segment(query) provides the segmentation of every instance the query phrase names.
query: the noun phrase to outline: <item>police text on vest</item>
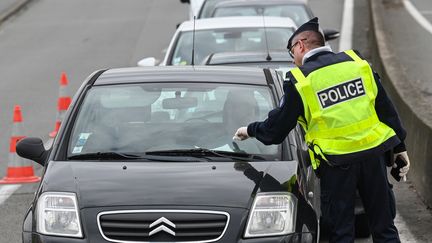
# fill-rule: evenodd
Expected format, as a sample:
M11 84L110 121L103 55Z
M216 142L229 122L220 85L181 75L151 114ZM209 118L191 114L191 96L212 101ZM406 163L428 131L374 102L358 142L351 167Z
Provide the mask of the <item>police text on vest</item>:
M329 107L338 103L346 101L360 96L365 95L364 85L361 78L353 80L340 84L331 87L321 91L317 93L320 103L323 109Z

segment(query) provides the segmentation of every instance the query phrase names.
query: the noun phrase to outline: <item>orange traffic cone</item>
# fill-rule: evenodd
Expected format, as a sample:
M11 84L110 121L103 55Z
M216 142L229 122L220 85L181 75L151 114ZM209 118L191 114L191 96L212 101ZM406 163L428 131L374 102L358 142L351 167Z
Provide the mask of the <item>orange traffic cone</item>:
M22 120L21 106L16 105L14 108L13 123L12 135L10 139L9 157L9 161L7 170L7 174L1 181L0 179L0 184L10 184L27 183L31 183L40 181L40 177L35 177L32 162L26 160L20 157L16 153L16 145L19 140L25 137L21 134Z
M52 138L56 136L59 130L61 123L63 120L66 112L71 102L71 98L67 95L66 89L68 84L68 80L65 72L62 72L60 82L59 94L57 106L57 116L54 130L48 135Z

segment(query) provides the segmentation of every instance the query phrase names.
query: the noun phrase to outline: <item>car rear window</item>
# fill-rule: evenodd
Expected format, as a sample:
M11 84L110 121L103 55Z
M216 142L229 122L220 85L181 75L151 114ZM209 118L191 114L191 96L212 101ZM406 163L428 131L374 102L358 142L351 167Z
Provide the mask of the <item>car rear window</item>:
M237 142L237 149L233 144L232 138L237 128L247 125L251 122L265 119L269 111L275 107L275 101L269 88L265 86L198 83L148 83L144 84L132 84L101 86L96 86L88 91L77 116L69 141L68 156L86 153L109 152L134 153L143 153L157 150L202 148L226 151L240 150L252 154L272 155L279 157L282 149L278 145L266 146L254 139Z
M308 21L311 17L308 13L304 5L299 5L292 4L288 5L282 5L244 6L222 6L215 8L212 14L212 17L218 17L241 16L261 16L286 17L290 18L299 26Z
M196 31L195 36L195 40L193 41L193 31L186 31L181 33L175 45L175 48L172 55L168 61L169 64L176 65L187 65L191 64L192 56L192 47L194 44L194 64L202 64L206 57L213 53L225 52L252 51L261 51L266 52L270 50L282 51L286 52L286 43L294 31L292 28L280 28L270 27L265 29L263 28L237 28L217 29ZM268 43L266 45L266 35Z

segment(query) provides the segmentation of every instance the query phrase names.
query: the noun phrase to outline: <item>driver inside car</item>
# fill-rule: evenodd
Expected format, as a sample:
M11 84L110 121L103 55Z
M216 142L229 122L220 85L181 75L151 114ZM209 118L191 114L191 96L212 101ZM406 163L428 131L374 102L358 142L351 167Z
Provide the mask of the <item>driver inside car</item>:
M240 152L244 149L251 153L261 153L261 152L255 142L251 140L247 140L240 142L232 142L232 131L235 131L236 127L244 122L252 121L258 117L259 110L257 102L252 91L246 92L236 92L236 90L232 90L228 92L225 103L223 109L223 140L225 144L222 146L213 149L218 150ZM239 107L243 107L240 110Z

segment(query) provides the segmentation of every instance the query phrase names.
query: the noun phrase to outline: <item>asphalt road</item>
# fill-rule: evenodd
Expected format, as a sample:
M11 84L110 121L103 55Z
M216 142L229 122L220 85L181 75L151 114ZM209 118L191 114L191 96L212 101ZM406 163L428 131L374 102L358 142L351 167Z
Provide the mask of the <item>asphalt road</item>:
M412 0L412 4L416 7L422 16L426 18L429 22L430 23L432 23L432 5L430 1L428 0Z
M399 0L385 5L386 10L385 13L384 24L388 27L385 34L392 39L392 43L388 43L396 56L402 57L400 61L402 68L408 79L408 81L418 87L422 97L426 103L432 103L432 90L431 69L432 55L431 57L432 47L430 44L432 40L432 2L429 0L412 0L411 3L416 9L420 16L427 20L429 27L429 32L418 23L418 16L414 16L407 11L402 1Z
M85 78L94 71L98 69L113 67L135 66L136 62L144 57L152 56L161 59L175 29L176 24L187 19L188 9L177 0L76 0L72 1L60 0L35 0L29 5L0 27L0 177L4 176L7 167L9 142L12 124L12 109L15 104L20 104L23 110L24 120L23 134L48 139L48 133L53 129L56 113L56 104L58 93L58 81L63 70L67 73L70 82L68 93L72 96ZM428 236L427 228L431 229L430 212L426 210L409 184L397 184L395 188L399 213L397 220L404 242L411 242L412 234L420 242ZM33 197L37 184L27 184L19 187L12 196L0 205L0 243L20 242L21 223L25 213ZM310 0L311 7L325 28L341 29L343 0ZM368 27L366 0L355 0L355 8L353 46L368 55L366 31ZM337 51L339 47L338 41L331 41L332 48ZM38 175L42 173L40 166L34 165ZM372 242L369 238L357 242Z

